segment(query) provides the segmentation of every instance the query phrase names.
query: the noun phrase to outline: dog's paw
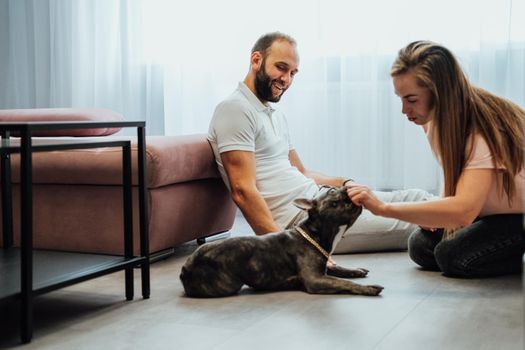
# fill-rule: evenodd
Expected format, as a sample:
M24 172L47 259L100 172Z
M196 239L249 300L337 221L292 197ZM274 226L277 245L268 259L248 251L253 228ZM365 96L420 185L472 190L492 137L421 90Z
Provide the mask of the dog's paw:
M384 288L385 287L383 287L379 285L369 285L365 286L366 290L365 291L365 295L375 296L379 295Z
M356 277L359 278L364 277L368 274L369 270L362 268L346 268L338 266L334 266L336 267L328 267L327 272L327 274L338 277L345 278L352 278Z
M355 277L364 277L368 274L369 270L362 268L355 268Z

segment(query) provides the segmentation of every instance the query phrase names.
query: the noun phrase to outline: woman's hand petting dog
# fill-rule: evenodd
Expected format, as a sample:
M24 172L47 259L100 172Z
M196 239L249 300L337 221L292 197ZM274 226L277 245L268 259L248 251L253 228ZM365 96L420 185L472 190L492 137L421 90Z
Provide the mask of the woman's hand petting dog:
M386 208L387 204L378 199L370 188L364 185L358 184L350 184L346 186L347 188L347 194L354 204L362 206L371 212L375 215L384 215Z

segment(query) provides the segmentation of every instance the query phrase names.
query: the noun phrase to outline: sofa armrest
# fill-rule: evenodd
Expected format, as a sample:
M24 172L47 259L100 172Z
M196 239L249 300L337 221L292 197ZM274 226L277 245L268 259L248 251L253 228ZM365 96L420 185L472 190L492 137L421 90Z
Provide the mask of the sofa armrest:
M156 188L184 182L215 178L220 178L213 152L205 134L196 134L192 135L162 136L148 136L146 142L146 157L148 178L147 183L148 188ZM117 185L122 183L121 165L122 151L118 148L94 148L90 149L44 152L40 152L33 155L33 183L38 184ZM19 183L20 156L15 153L12 157L12 182ZM132 140L132 153L137 152L136 137L130 136L111 136L107 140ZM132 154L133 183L137 185L137 169L136 156Z

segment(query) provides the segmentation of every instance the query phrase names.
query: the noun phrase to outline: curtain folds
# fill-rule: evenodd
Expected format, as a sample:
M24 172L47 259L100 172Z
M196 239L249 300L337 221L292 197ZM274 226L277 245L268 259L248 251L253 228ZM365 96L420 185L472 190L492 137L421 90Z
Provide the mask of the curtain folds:
M307 167L329 174L351 177L374 188L394 189L416 187L439 192L440 172L421 129L407 122L401 112L401 104L393 91L389 70L399 48L414 40L427 39L442 43L456 54L472 82L525 107L525 0L443 0L439 2L408 0L372 0L367 2L336 0L267 0L263 2L236 0L196 0L189 2L161 0L0 0L0 108L69 107L105 107L122 113L129 119L147 120L148 135L168 134L205 133L216 103L232 92L248 70L250 48L257 38L265 32L279 30L296 38L301 59L300 72L278 106L287 114L294 144Z

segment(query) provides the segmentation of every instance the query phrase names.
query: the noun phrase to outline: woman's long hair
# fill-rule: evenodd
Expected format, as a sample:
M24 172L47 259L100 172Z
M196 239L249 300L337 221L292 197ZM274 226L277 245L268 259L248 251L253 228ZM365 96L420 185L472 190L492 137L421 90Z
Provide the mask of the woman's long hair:
M523 168L523 156L525 111L515 104L470 84L453 54L444 47L429 41L415 41L400 50L391 70L391 76L394 77L409 72L415 74L418 84L429 89L431 93L431 101L433 132L431 136L436 142L437 149L434 150L440 159L444 173L444 196L454 196L459 178L472 153L475 134L480 134L488 144L496 167L502 167L502 183L498 180L500 190L505 191L510 200L516 191L514 178Z

